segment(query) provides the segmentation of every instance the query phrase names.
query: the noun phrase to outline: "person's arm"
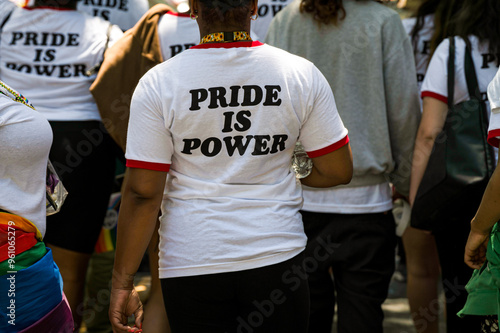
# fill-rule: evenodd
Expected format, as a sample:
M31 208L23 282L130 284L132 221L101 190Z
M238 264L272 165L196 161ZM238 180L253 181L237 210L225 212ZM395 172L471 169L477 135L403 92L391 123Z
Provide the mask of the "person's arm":
M486 258L486 251L490 233L494 224L500 220L500 166L497 165L495 172L489 182L484 194L478 210L471 222L471 229L465 249L464 260L467 265L474 269L480 269Z
M133 168L128 168L126 176L119 216L117 234L117 242L113 275L109 317L115 333L139 331L139 328L132 328L127 325L128 316L134 314L136 327L141 327L143 314L142 307L139 297L133 286L133 280L154 231L163 195L167 172Z
M423 102L423 112L421 121L418 130L413 153L410 187L409 201L411 205L413 205L417 191L425 171L427 167L430 155L437 136L443 129L448 109L447 104L439 100L432 97L424 97Z
M350 182L353 174L353 163L350 145L347 143L346 145L330 153L317 157L312 158L313 166L310 174L306 177L301 179L301 184L311 187L331 187L342 184L346 184Z

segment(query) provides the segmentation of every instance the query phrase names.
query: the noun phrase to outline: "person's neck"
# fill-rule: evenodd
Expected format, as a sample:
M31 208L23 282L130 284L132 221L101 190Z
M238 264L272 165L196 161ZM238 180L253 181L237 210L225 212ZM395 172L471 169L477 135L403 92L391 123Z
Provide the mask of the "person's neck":
M210 34L214 33L223 32L228 32L245 31L250 34L250 28L240 24L238 25L234 24L236 25L215 25L208 27L200 27L200 36L203 37Z
M34 4L34 7L51 7L58 8L71 9L76 10L77 5L75 1L61 0L36 0Z

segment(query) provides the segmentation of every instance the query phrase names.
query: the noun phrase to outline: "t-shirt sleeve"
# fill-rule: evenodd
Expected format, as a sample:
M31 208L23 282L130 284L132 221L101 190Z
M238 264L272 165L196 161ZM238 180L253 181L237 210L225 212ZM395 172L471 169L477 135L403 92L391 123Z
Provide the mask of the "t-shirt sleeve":
M491 109L490 121L489 125L488 136L488 142L495 147L499 147L500 141L500 69L490 83L488 87L488 97Z
M421 97L433 97L447 104L448 100L448 70L449 48L449 40L445 39L440 44L432 57L423 82L421 90ZM465 78L464 63L466 43L461 37L455 37L455 63L454 86L454 105L470 99Z
M123 32L118 25L112 25L111 30L109 36L108 48L110 48L112 46L123 36Z
M310 102L308 105L308 112L300 130L299 140L306 151L309 157L313 158L327 154L336 150L347 144L349 140L347 135L348 131L344 126L337 109L333 93L330 86L325 78L315 66L313 69L313 84L312 88L313 94L310 98Z
M127 167L138 168L159 171L169 171L173 149L173 143L171 134L166 123L160 98L157 93L151 77L146 74L147 77L143 78L139 83L133 95L131 103L129 124L128 129L126 151Z
M449 54L449 40L445 39L440 43L432 57L427 70L421 89L421 97L432 97L446 103L448 94L447 87L447 70Z

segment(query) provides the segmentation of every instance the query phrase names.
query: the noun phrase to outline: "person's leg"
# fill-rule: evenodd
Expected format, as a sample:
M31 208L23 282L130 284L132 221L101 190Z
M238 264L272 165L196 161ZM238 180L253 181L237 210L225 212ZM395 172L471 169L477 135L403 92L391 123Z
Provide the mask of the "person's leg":
M163 297L162 292L158 269L159 263L159 235L158 233L159 221L148 247L149 264L151 275L151 287L149 296L144 308L143 331L150 333L171 333L167 315L163 301Z
M464 252L465 246L470 230L470 222L476 210L470 208L469 212L463 210L463 215L459 218L451 218L449 222L450 227L435 234L436 241L441 267L443 288L446 298L446 321L448 333L467 333L480 331L480 318L475 316L467 316L460 318L456 315L463 307L466 301L468 294L465 287L472 275L473 270L464 263Z
M317 263L316 269L308 269L308 281L310 293L310 302L309 333L330 333L332 329L335 306L335 292L332 277L329 271L335 250L336 245L332 242L332 238L335 234L335 230L331 229L329 214L301 211L305 230L308 240L305 253L306 260L312 260Z
M88 267L86 282L85 303L85 308L83 314L83 318L88 333L108 333L112 330L108 315L110 299L110 289L115 252L114 250L100 253L94 253L91 257Z
M439 307L438 288L440 269L435 239L434 236L418 229L408 227L402 237L406 254L407 274L407 295L414 324L418 332L427 333L438 333L439 329Z
M305 258L303 253L293 258L281 263L260 268L243 271L238 276L237 301L239 309L237 333L276 333L283 332L306 333L308 329L309 309L309 295L306 274L315 264Z
M391 213L379 213L377 214L338 214L334 219L334 224L337 231L336 239L339 243L333 268L334 281L337 294L338 314L338 333L357 333L361 332L382 333L384 315L382 309L382 304L386 299L391 278L395 268L395 249L396 243L395 224Z
M446 298L446 329L448 333L467 333L480 331L480 318L477 316L467 316L460 318L456 315L463 307L467 299L467 292L464 287L469 281L472 275L473 269L467 266L464 262L464 250L470 230L470 222L473 218L479 204L477 199L470 198L470 202L466 200L463 202L457 202L455 215L449 217L446 223L447 227L437 231L435 235L441 269L441 276L443 284L443 288Z
M233 274L229 273L170 278L161 279L162 293L166 311L169 318L171 330L176 333L210 333L235 332L237 324L238 310L236 304L235 282Z

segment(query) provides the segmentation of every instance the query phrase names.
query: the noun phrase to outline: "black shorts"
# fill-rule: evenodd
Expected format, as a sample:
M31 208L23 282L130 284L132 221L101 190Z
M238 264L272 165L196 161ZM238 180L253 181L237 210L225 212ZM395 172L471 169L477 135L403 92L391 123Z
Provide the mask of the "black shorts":
M117 146L105 130L101 122L95 121L52 121L51 124L54 136L49 158L68 192L68 196L60 212L47 218L47 227L44 242L69 250L86 253L92 253L106 215L109 199L113 185L115 173L115 162L117 154Z
M294 258L278 264L247 270L226 273L161 279L164 300L172 332L181 333L303 333L307 332L309 314L309 292L306 273L303 266L304 255L300 254Z

